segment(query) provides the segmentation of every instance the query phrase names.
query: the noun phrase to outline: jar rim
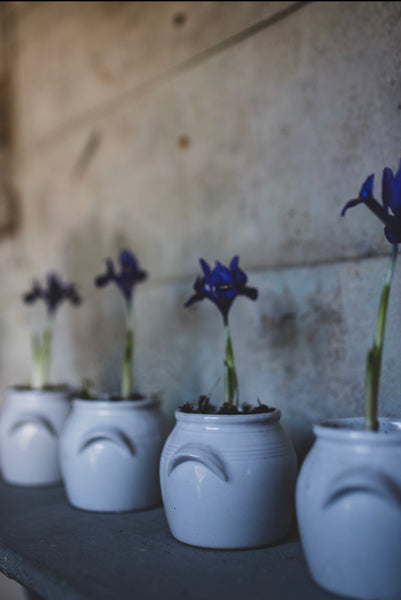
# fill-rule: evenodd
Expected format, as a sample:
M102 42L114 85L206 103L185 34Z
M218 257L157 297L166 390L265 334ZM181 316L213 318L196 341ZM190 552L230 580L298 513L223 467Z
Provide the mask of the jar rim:
M54 402L61 400L71 399L71 389L66 386L40 389L25 387L11 386L6 389L6 399L13 399L21 401L26 401L31 403L40 400L47 400Z
M175 410L175 416L177 421L181 421L187 423L195 423L207 425L211 425L215 424L220 426L226 424L234 425L239 424L246 424L268 422L274 423L279 421L281 417L281 412L278 408L272 411L263 413L227 414L210 414L186 413L179 410Z
M362 417L350 417L346 418L340 418L328 419L318 423L313 426L313 430L317 438L341 442L379 444L401 444L401 419L389 417L382 417L378 419L379 425L378 431L371 431L365 430L365 419Z
M74 407L90 411L95 410L119 411L132 410L152 407L160 404L160 398L146 398L134 400L114 399L115 400L101 398L97 399L88 399L76 397L72 400L73 407Z

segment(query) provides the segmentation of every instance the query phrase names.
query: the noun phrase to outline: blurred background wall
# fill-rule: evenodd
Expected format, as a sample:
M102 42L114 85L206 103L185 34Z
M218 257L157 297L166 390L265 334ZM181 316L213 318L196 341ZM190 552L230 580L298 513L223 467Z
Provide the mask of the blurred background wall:
M199 268L198 257L228 263L235 253L261 295L256 303L239 297L230 314L242 402L259 400L279 408L301 457L311 438L311 423L324 417L362 414L365 358L374 331L378 302L390 251L380 224L363 205L340 217L344 202L358 194L361 183L371 173L377 173L377 196L383 166L397 167L401 152L401 3L394 2L2 2L0 161L0 387L29 381L31 309L19 300L33 280L54 269L77 283L86 302L78 309L66 306L59 312L54 342L52 380L80 384L85 377L106 391L118 390L125 317L116 288L94 289L93 278L104 270L104 257L115 257L121 247L131 247L150 276L147 282L138 286L135 299L136 329L135 377L138 388L147 393L159 392L171 423L175 407L209 391L222 372L224 341L220 315L208 301L184 310ZM398 269L391 297L380 399L381 415L401 414L401 275ZM222 382L211 398L218 403L222 400Z

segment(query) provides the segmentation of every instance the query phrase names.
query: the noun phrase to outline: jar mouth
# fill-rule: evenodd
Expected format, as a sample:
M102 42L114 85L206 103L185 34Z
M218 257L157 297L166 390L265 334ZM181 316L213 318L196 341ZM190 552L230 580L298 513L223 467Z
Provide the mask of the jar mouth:
M210 414L186 413L179 410L175 411L176 420L185 423L197 423L199 424L213 426L213 424L221 426L227 425L248 424L255 424L267 422L274 423L279 421L281 417L281 412L278 408L273 411L264 413L258 413L236 414L232 415L228 414Z
M365 421L363 417L357 417L353 418L347 418L329 419L313 425L314 434L319 438L340 442L357 443L382 444L401 444L401 419L383 417L378 419L379 427L378 431L371 431L365 430Z
M66 386L52 387L42 389L38 389L21 386L14 386L6 389L6 397L9 399L14 399L21 402L25 401L31 403L41 400L47 400L51 402L56 402L59 400L71 400L71 389Z
M80 409L89 411L100 410L117 412L118 411L127 411L140 409L144 409L156 406L160 404L160 400L157 398L146 398L135 400L108 400L104 398L94 399L74 398L72 402L73 406Z
M35 388L28 384L15 384L17 385L8 386L6 391L23 392L47 393L54 392L69 392L70 394L72 388L66 384L60 384L48 385L42 388Z

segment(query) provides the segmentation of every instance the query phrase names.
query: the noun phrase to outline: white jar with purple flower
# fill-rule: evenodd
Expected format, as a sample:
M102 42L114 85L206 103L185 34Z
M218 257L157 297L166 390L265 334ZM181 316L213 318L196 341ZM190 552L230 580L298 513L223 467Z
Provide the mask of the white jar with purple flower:
M185 306L204 299L210 299L217 307L222 317L226 336L224 368L224 401L220 407L211 406L209 396L200 396L198 403L187 403L176 411L176 424L163 449L160 465L160 475L164 508L172 535L182 542L201 547L224 549L233 549L263 546L277 542L288 533L293 517L294 491L297 468L296 457L290 441L280 425L281 412L260 403L255 406L239 403L238 384L228 318L231 305L237 296L245 296L253 300L257 299L257 290L247 286L247 276L239 267L239 258L234 256L228 268L217 261L214 270L201 258L203 275L197 278L194 285L195 292Z
M390 168L385 168L382 175L382 204L373 197L374 175L370 175L362 185L358 197L351 200L345 205L342 215L351 207L361 204L366 206L383 222L385 237L392 247L390 264L380 298L376 330L373 343L367 354L365 382L365 417L330 419L314 426L316 440L303 464L297 484L296 501L298 521L302 544L311 575L318 584L333 593L362 600L399 600L401 596L401 572L400 568L401 544L401 419L378 417L378 398L387 309L401 235L401 163L395 175Z
M29 304L43 301L45 308L45 325L32 335L32 373L30 385L11 387L6 392L6 396L0 419L0 462L3 479L8 483L21 486L45 486L61 483L58 452L58 442L59 434L70 409L70 389L66 386L49 385L49 372L52 340L55 316L60 304L67 300L76 305L82 302L74 284L64 284L56 274L50 273L44 285L34 281L32 290L25 294L24 301Z
M60 439L60 458L63 479L68 500L75 507L91 511L108 512L130 511L153 507L161 503L160 487L158 473L160 454L165 438L165 424L161 413L159 399L147 398L133 391L132 368L134 341L133 312L133 297L136 284L145 280L147 273L141 269L135 256L128 250L122 250L119 255L119 270L111 259L106 260L106 272L95 279L96 287L103 287L110 283L115 284L122 295L126 311L126 335L122 363L120 392L116 395L83 393L74 399L72 411L65 424Z

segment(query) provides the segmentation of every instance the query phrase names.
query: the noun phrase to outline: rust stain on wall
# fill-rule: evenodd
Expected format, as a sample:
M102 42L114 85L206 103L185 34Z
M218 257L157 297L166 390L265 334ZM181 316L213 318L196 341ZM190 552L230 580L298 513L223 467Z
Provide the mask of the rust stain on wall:
M179 148L185 150L189 148L191 144L191 139L188 135L184 134L183 134L179 136L177 141Z
M173 23L176 27L180 27L184 26L187 20L187 16L185 12L181 11L179 11L173 15Z

